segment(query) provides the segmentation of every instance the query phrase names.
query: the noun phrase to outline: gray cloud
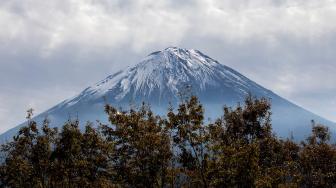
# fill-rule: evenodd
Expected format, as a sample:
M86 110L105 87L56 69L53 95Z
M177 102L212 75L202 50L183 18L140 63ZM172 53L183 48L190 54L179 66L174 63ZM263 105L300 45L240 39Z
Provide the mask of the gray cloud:
M173 46L198 49L225 64L232 67L264 86L310 110L335 121L336 85L336 55L333 51L336 47L336 2L331 0L293 0L289 1L277 0L270 1L262 0L227 0L197 0L193 1L163 0L54 0L47 1L40 0L1 0L0 5L0 114L0 133L22 121L27 107L34 107L38 113L75 94L85 87L120 69L133 65L150 52Z

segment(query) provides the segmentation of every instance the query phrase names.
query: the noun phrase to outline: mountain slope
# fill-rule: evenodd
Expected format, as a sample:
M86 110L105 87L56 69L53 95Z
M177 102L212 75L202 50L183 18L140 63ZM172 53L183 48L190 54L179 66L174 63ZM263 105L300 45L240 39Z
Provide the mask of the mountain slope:
M152 53L145 58L134 67L118 72L112 75L92 86L87 88L78 95L59 104L34 118L37 121L42 121L45 117L49 118L54 126L60 126L70 117L78 117L82 122L100 120L105 122L107 117L103 111L103 107L106 102L116 106L127 107L131 103L139 104L143 101L150 103L155 112L161 114L165 114L169 103L177 105L179 98L179 93L185 90L186 86L191 86L191 92L199 97L205 108L206 116L213 119L222 115L222 108L224 104L233 105L243 101L246 96L250 93L256 96L270 98L272 102L273 122L274 131L280 136L285 137L289 136L291 132L299 139L309 134L311 128L310 121L312 119L327 125L331 127L331 130L336 132L335 124L312 113L282 98L271 91L266 89L242 75L236 71L216 61L196 50L187 50L174 47L171 47L164 50ZM21 124L0 136L0 140L4 140L12 137L18 130Z

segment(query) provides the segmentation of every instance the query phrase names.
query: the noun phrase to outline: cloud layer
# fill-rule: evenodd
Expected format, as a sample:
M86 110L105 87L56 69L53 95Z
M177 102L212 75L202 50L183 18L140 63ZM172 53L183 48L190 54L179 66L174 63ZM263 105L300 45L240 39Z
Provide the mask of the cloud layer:
M0 133L24 120L25 110L29 107L35 108L38 114L55 104L79 92L85 87L120 69L133 65L150 52L173 46L198 49L221 62L237 70L253 80L298 104L320 115L336 121L336 54L334 50L336 46L336 0L252 0L206 0L88 0L1 0L0 8Z

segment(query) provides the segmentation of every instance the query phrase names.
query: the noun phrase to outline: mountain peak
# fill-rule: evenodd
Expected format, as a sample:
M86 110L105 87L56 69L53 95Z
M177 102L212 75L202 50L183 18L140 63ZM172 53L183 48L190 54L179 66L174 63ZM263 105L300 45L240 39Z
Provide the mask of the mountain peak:
M178 55L185 54L195 54L199 53L199 51L194 49L187 49L176 47L169 47L165 48L162 52L167 53Z
M168 55L172 55L179 56L183 54L190 54L190 52L194 52L197 50L190 49L190 50L177 47L168 47L163 50L159 51L156 51L151 53L146 57L153 56L161 55L163 54Z
M239 94L238 99L243 98L248 92L260 90L260 86L227 66L221 64L197 50L191 49L184 49L176 47L169 47L161 51L157 51L150 54L142 60L136 66L116 73L112 75L92 86L84 90L81 94L70 100L65 101L65 103L73 105L82 101L91 100L91 98L101 98L106 95L118 102L122 101L151 99L157 101L166 100L168 96L172 100L178 101L178 93L186 86L190 86L194 92L208 91L215 92L217 96L232 90Z
M223 104L234 105L238 102L242 102L249 93L258 97L272 98L272 108L274 127L275 131L281 135L286 137L289 132L299 132L302 135L310 132L310 126L307 130L304 125L314 119L324 124L329 124L330 122L295 105L266 89L234 70L220 63L197 50L174 47L169 47L163 50L154 52L148 55L135 66L122 70L111 75L103 80L84 90L78 95L74 97L64 101L45 112L37 116L35 120L41 121L47 116L56 124L61 125L66 119L70 115L76 114L82 121L90 121L101 120L106 116L103 110L106 102L119 106L128 107L130 102L138 104L144 102L150 103L156 113L164 114L169 103L176 107L180 99L178 94L185 91L186 86L191 86L192 93L198 96L200 100L204 105L206 117L219 117L222 113ZM1 138L8 138L12 137L20 127L20 125L4 134Z
M149 54L148 56L156 55L161 53L172 54L187 53L187 51L190 51L187 49L185 49L177 47L171 46L173 47L168 47L163 50L159 51L156 51Z
M184 50L186 51L186 49L180 48L175 46L171 46L166 48L165 47L164 51L171 51Z
M143 66L143 64L150 64L154 63L157 65L159 64L165 66L178 66L182 65L192 70L201 68L202 67L206 66L206 69L213 69L220 64L216 61L205 55L199 51L194 49L186 49L175 47L169 47L161 51L157 51L150 54L146 57L140 62L140 66Z

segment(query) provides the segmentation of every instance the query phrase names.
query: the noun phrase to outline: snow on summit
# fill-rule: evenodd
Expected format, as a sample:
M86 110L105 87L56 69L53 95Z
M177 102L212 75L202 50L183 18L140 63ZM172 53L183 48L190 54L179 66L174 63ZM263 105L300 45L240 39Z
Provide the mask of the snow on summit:
M125 108L129 107L130 104L138 104L145 102L150 104L154 112L162 115L167 112L168 104L177 105L179 101L178 93L184 90L186 86L190 86L192 94L197 95L204 107L205 111L205 116L209 118L215 118L220 117L223 113L222 109L224 105L234 106L239 102L243 102L244 98L250 93L255 96L260 97L265 97L271 100L272 104L272 118L273 128L276 133L283 137L287 137L292 133L295 135L301 135L298 139L302 138L310 133L310 120L313 119L324 124L329 126L332 131L336 132L336 128L335 124L292 103L254 82L231 68L220 63L197 50L191 49L184 49L176 47L170 47L163 50L154 52L143 58L137 65L115 73L107 77L103 80L83 90L81 93L74 97L64 101L34 118L37 122L41 122L46 117L50 120L52 125L60 127L66 121L70 118L77 117L83 122L107 121L107 116L104 111L104 105L107 103ZM10 138L25 124L21 124L0 136L0 140Z
M160 98L163 92L170 93L170 95L176 95L180 89L186 85L191 85L195 91L203 91L210 87L225 85L230 87L233 83L239 86L237 89L244 94L247 94L252 87L260 87L253 82L249 82L248 79L230 68L225 66L196 50L192 49L188 50L175 47L170 47L163 50L152 53L139 62L136 66L116 73L99 82L93 86L88 88L75 98L71 100L71 106L74 102L78 102L85 99L85 97L93 97L97 98L105 95L112 90L118 90L118 92L113 96L115 100L120 101L129 94L135 97L138 95L149 96L156 92L161 93Z

